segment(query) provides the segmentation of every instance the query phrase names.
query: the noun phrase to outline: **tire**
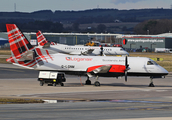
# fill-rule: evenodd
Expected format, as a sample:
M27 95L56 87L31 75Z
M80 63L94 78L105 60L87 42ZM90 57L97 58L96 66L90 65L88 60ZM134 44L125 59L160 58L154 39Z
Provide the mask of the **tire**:
M151 83L150 82L149 87L155 87L153 83Z
M94 84L96 86L100 86L100 84L97 80Z
M60 83L61 86L64 86L64 83Z
M86 80L85 84L87 85L91 85L91 81L90 80Z
M53 83L53 86L56 86L56 83Z
M40 86L43 86L44 84L44 82L42 81L40 81Z

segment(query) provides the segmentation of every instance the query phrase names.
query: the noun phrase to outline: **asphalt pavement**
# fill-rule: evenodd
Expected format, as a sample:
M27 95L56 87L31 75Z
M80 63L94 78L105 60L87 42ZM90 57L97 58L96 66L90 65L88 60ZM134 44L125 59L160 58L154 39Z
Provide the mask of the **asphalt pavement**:
M70 119L81 120L109 120L116 119L125 120L129 119L136 120L158 120L162 119L167 120L172 120L172 78L171 74L163 79L154 79L155 87L148 87L150 80L148 77L128 77L128 82L125 82L123 77L118 79L114 78L110 78L102 77L98 78L101 84L100 88L93 85L84 85L86 77L71 76L67 75L66 77L67 81L65 82L63 87L59 85L55 87L51 86L43 85L45 86L39 86L39 82L37 81L38 71L30 70L9 64L0 64L0 98L11 98L34 99L41 99L46 102L42 104L12 104L0 105L0 119L5 120L23 120L23 119L27 120L34 119L32 120L45 119L55 119L66 120ZM91 78L93 84L96 78Z

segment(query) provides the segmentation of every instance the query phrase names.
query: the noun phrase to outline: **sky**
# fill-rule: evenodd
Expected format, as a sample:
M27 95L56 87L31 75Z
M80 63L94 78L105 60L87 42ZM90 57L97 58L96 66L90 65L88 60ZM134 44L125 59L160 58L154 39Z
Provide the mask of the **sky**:
M159 8L170 9L172 4L172 0L0 0L0 12L12 12L16 11L21 12L32 12L42 10L52 10L53 12L57 10L66 11L75 11L93 9L98 8L102 8L111 9L111 8L115 9L124 10L135 9L154 8Z

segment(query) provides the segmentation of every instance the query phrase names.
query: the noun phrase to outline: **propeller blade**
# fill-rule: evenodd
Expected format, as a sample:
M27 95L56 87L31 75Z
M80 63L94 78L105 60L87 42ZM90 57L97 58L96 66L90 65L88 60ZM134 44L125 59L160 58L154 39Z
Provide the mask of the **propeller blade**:
M100 51L101 49L100 54L102 57L103 55L103 46L101 44Z
M125 82L127 82L127 71L125 71Z
M128 57L126 55L125 60L125 68L126 66L125 73L125 80L127 83L127 77L128 65L129 67L128 62Z

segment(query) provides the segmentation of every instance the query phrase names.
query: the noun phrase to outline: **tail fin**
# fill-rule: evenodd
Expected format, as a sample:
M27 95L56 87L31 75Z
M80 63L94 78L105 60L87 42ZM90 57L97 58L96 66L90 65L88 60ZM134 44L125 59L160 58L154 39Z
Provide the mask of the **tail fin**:
M38 46L44 46L47 42L48 44L48 42L44 36L41 32L42 31L38 31L36 34L38 42Z
M34 55L35 55L33 51L32 51L34 48L27 39L18 28L15 24L6 24L7 31L8 35L9 41L12 57L11 57L6 61L14 63L19 64L22 66L26 66L28 67L35 68L37 63L34 57Z

